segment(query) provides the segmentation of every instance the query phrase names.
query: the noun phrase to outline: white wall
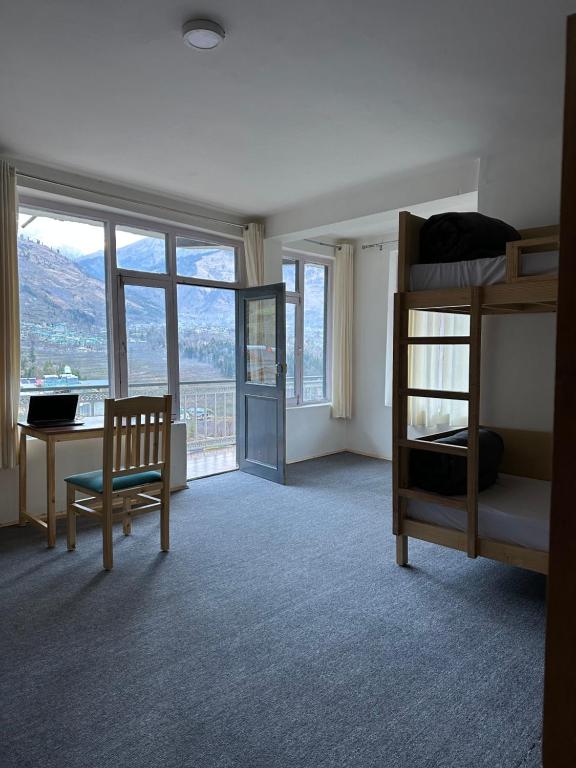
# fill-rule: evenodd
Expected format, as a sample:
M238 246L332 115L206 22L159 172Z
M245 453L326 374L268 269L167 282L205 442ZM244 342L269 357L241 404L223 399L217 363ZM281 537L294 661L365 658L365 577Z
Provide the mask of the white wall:
M64 477L74 474L102 468L102 439L97 439L61 443L56 446L56 506L58 513L65 510L65 488ZM27 508L30 514L37 516L46 514L46 483L45 444L30 438L27 442ZM18 521L18 470L0 470L0 497L2 501L0 508L0 525L10 524ZM171 457L171 485L173 489L186 487L186 425L182 423L172 424Z
M392 455L392 408L385 405L388 273L391 247L362 249L362 245L382 239L389 239L389 235L357 243L355 251L354 322L353 418L348 429L348 448L359 453L389 459Z
M481 419L487 425L521 429L552 430L555 365L555 314L512 317L488 317L483 319L483 341ZM354 361L354 399L353 418L348 427L346 446L349 450L391 459L392 427L392 412L384 403L387 311L388 250L362 249L362 244L390 238L390 233L357 243L355 262ZM509 150L487 155L481 162L478 195L478 208L483 213L503 219L519 228L559 223L561 150L559 138L538 145L520 144Z
M286 419L286 441L287 461L291 463L344 450L347 448L347 438L348 422L331 418L331 406L327 404L288 408ZM282 282L283 243L279 240L269 238L264 241L265 279L267 283ZM333 249L302 241L294 241L285 246L300 251L329 257L333 256Z
M481 420L485 425L521 429L552 431L553 425L556 314L551 314L521 316L487 317L483 318L483 346L481 392Z
M286 433L287 462L291 463L342 451L348 449L348 423L344 420L331 418L331 406L327 404L321 404L287 408Z
M344 449L384 458L391 458L392 428L392 410L384 404L386 349L388 250L362 249L362 244L390 238L390 232L380 237L375 236L357 243L355 259L354 368L353 417L348 424L332 421L328 408L321 407L307 414L307 409L289 409L287 419L288 460L293 461ZM488 317L483 320L483 346L481 420L488 425L522 429L552 430L553 408L555 340L555 315L531 315L519 317ZM537 145L525 143L486 154L481 160L478 184L478 209L485 214L501 218L519 228L559 223L561 153L559 137ZM272 283L280 279L281 246L277 240L267 242L267 277Z
M249 222L247 218L225 210L197 204L183 198L169 196L141 188L130 187L111 182L29 162L21 158L10 158L0 153L1 158L12 162L19 171L18 185L21 195L33 195L35 199L41 198L79 204L85 207L130 214L154 220L193 227L198 230L218 234L237 239L242 239L242 226Z
M555 224L559 223L561 180L561 162L562 152L561 137L559 133L547 141L541 141L537 143L519 142L512 147L500 148L496 151L487 153L481 158L478 191L478 208L480 212L506 220L517 228Z
M511 317L486 317L483 321L483 341L481 418L483 423L494 426L548 431L552 429L555 367L555 336L556 316L552 314ZM363 240L356 249L355 274L354 381L354 416L348 428L348 448L353 451L391 458L392 410L384 405L384 375L386 364L386 337L387 253L378 249L362 250ZM559 223L561 154L560 139L556 138L538 145L524 144L488 155L481 160L478 193L478 208L482 213L500 218L519 228ZM379 241L379 237L370 237L370 242Z
M268 237L282 238L286 242L299 238L320 236L344 223L400 208L407 208L419 204L476 191L478 180L478 158L469 157L408 171L398 175L381 178L354 188L340 190L289 210L281 211L266 220L266 230Z
M556 315L531 315L520 317L485 317L483 323L483 353L481 418L484 423L494 426L542 430L548 431L553 429L553 400L555 369L555 349ZM518 228L555 224L559 224L561 164L561 140L558 136L537 144L521 143L514 147L488 155L482 159L479 182L479 211L505 220Z

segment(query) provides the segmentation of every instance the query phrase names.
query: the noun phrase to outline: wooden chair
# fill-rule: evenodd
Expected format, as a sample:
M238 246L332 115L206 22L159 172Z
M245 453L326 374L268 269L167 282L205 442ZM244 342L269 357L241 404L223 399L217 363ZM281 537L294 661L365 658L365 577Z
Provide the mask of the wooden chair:
M116 400L106 398L104 420L103 469L67 477L67 535L68 551L76 548L76 516L80 514L98 518L101 522L103 535L103 565L105 570L111 570L113 565L112 527L114 522L122 519L124 535L130 535L132 516L160 509L160 530L161 550L167 552L169 548L170 443L171 423L171 395L160 397L135 397ZM83 494L77 502L76 493Z

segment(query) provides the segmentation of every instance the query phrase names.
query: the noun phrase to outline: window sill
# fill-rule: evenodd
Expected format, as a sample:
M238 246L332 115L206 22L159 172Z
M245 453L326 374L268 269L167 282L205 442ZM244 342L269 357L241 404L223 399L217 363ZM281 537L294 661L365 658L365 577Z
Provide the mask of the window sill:
M332 407L332 401L321 401L323 402L305 403L297 405L295 404L287 405L287 410L298 410L312 408L328 407Z

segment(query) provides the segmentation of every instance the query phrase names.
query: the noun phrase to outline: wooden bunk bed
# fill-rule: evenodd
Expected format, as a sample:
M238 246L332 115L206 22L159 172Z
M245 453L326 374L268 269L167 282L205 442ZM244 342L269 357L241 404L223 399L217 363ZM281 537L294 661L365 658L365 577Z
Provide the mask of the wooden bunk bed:
M540 253L559 248L559 230L557 226L520 230L521 239L507 244L504 282L472 287L451 287L428 290L410 290L412 268L419 263L420 230L426 220L402 211L399 224L398 292L395 296L394 318L393 481L393 532L396 537L396 556L398 565L408 565L408 541L410 537L463 551L471 558L482 556L542 573L548 574L548 550L502 541L492 534L488 537L479 535L479 495L478 484L480 385L482 318L486 315L555 312L558 288L557 273L523 275L521 266L523 253ZM468 391L464 392L410 388L408 378L409 347L417 344L463 344L469 347ZM468 444L463 446L434 442L437 438L455 434L456 429L412 439L408 436L408 397L423 397L465 400L468 404ZM513 430L489 426L503 437L505 447L501 473L513 476L547 481L551 479L552 451L552 435L548 433ZM410 485L410 454L417 449L466 457L467 491L465 496L445 496L424 491ZM470 314L470 336L409 336L409 314L411 310ZM411 507L422 503L441 507L462 517L459 527L422 520L411 514Z

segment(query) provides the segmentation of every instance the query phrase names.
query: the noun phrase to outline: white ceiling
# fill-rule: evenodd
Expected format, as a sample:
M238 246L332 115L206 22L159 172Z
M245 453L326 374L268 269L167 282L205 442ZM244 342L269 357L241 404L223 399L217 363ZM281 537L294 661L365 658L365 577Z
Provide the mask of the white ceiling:
M404 207L354 219L334 225L327 226L324 231L316 233L315 238L331 243L343 240L363 240L371 238L388 237L397 237L398 231L398 217L401 210L406 210L424 219L440 213L478 211L478 195L476 191L452 197Z
M576 0L356 0L214 0L201 6L176 0L17 0L0 0L0 151L5 154L187 198L252 215L266 215L337 190L460 155L482 153L488 146L512 144L519 134L537 139L558 132L561 122L564 16L576 7ZM211 53L186 49L179 35L182 21L194 15L211 15L227 28L225 44Z

